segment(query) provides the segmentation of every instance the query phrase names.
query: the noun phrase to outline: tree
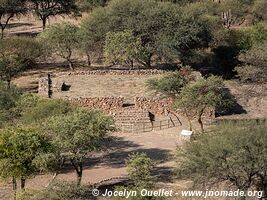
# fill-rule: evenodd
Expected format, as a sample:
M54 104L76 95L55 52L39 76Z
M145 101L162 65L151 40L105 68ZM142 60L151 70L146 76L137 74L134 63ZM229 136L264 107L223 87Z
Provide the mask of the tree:
M26 0L1 0L0 3L0 20L1 34L1 38L5 37L4 36L4 31L8 24L10 20L11 19L15 16L23 13L27 11L26 10L25 4Z
M202 116L207 109L214 109L218 108L223 109L228 109L232 106L233 102L232 97L228 96L224 88L223 80L218 77L212 76L207 79L201 78L197 79L197 81L190 84L183 88L180 93L177 97L175 102L175 106L182 109L185 113L187 117L189 122L190 130L192 130L191 122L191 118L196 116L202 132L204 129L202 120Z
M77 0L77 5L78 5L80 10L84 11L93 10L95 7L104 6L108 3L109 0Z
M16 88L12 86L9 89L4 82L0 81L0 128L1 128L11 123L17 118L18 114L15 109L19 100L21 96L21 93Z
M266 42L261 45L255 47L240 54L238 58L242 63L240 66L236 67L236 70L242 82L252 82L265 83L267 79L267 42Z
M18 74L27 67L34 65L38 58L41 58L41 56L44 56L44 51L43 46L34 39L33 38L25 37L9 37L11 38L7 38L0 41L0 78L8 83L8 87L10 87L11 80Z
M31 1L33 5L33 9L36 14L42 21L43 29L45 29L47 20L51 16L61 15L68 14L72 14L77 13L77 5L76 5L74 0L45 0L47 1L41 0L29 0Z
M85 35L84 42L90 41L89 46L90 48L93 44L97 45L99 49L103 48L107 32L119 32L127 30L132 30L134 38L140 38L143 50L141 55L138 58L138 62L147 67L151 67L152 57L153 56L159 60L176 60L180 58L181 54L185 53L189 49L199 48L206 45L210 35L207 21L202 19L199 14L195 16L189 16L177 5L171 3L152 1L137 0L133 1L129 0L113 0L105 7L97 8L83 21L81 25Z
M62 23L64 24L59 24L52 26L41 34L39 38L42 43L47 45L47 48L67 61L70 68L71 70L75 69L73 67L72 57L73 51L77 49L80 43L80 38L78 32L79 28L76 26L69 23Z
M64 115L53 116L48 119L43 126L45 133L50 136L53 145L57 151L58 158L61 159L63 156L65 159L69 159L76 172L77 178L77 184L80 185L81 184L83 169L83 162L85 157L91 152L95 150L100 146L100 142L105 138L108 132L113 130L113 124L112 120L108 117L104 116L100 113L96 111L88 111L79 109Z
M80 31L79 33L81 37L80 49L86 53L88 66L91 66L92 60L92 58L94 54L103 56L102 55L102 51L104 44L105 39L104 41L105 36L108 31L108 26L106 25L106 21L107 21L109 16L108 16L106 8L105 8L99 7L101 8L95 8L91 14L84 20L82 21Z
M266 122L258 122L255 120L246 120L238 122L224 122L209 132L208 133L199 135L195 140L187 143L183 149L179 148L177 152L178 156L177 160L178 164L177 172L181 178L190 178L196 186L202 186L207 187L222 183L229 184L245 192L252 188L258 191L264 191L263 198L267 196L267 175L267 164L267 134L266 130L267 126Z
M126 30L125 31L119 32L108 32L106 36L105 44L104 49L104 55L107 63L117 64L121 64L124 63L130 67L130 69L132 69L134 65L134 61L138 59L138 55L142 54L141 53L142 47L140 38L135 38L133 35L132 31Z
M13 188L16 196L16 190L17 186L16 179L20 178L21 182L21 189L25 189L25 183L26 179L35 173L38 169L36 166L35 161L42 153L47 153L49 149L49 145L46 138L39 134L35 129L31 128L27 128L23 127L24 128L6 128L0 130L0 167L1 171L0 176L5 179L13 178Z
M23 66L15 52L11 50L11 51L3 53L5 54L0 55L0 76L1 80L7 81L7 85L9 89L11 86L11 82L12 78L16 76L21 70Z
M173 99L180 93L183 87L187 84L193 79L194 79L191 75L192 70L191 69L187 67L183 67L178 71L172 74L164 76L164 77L157 79L149 79L147 83L148 88L151 90L155 90L156 92L157 93L162 94L167 97L169 97Z

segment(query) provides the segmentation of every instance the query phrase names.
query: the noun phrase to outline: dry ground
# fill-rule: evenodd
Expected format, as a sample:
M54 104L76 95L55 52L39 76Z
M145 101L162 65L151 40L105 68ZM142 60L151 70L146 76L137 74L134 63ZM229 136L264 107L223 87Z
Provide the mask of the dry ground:
M57 78L51 79L60 83L64 82L68 85L72 85L69 91L53 93L54 98L71 97L91 97L91 96L95 97L116 96L122 96L129 102L133 102L134 97L143 96L151 96L152 92L148 90L146 86L146 82L148 79L155 78L162 76L163 75L149 75L151 76L143 75L94 75L88 76L84 75L70 76L65 75Z
M126 176L125 160L130 153L137 152L146 152L157 164L157 174L161 176L158 177L158 182L161 182L165 184L173 182L172 178L172 174L175 164L173 157L177 145L181 145L182 141L179 137L179 133L182 127L177 127L168 130L146 133L135 134L115 133L113 134L114 140L106 145L107 150L101 153L95 154L85 162L86 166L84 170L82 183L85 184L94 183L104 179L120 176ZM39 175L27 181L27 188L39 189L45 186L53 176L48 174L46 175ZM11 184L7 184L0 186L0 199L4 200L12 197L12 191ZM71 181L75 181L75 173L73 169L66 169L56 178Z
M139 76L129 75L123 75L119 76L111 75L93 75L91 76L62 76L55 79L59 81L64 81L71 86L70 90L65 92L54 93L54 97L58 98L65 97L76 97L97 96L101 97L106 96L125 96L127 103L133 103L133 96L150 96L153 94L148 90L147 90L145 82L151 78L157 78L163 75L157 75L147 76L143 75ZM230 92L235 97L238 104L236 110L240 111L240 113L221 117L219 118L239 119L267 118L267 84L256 85L254 84L241 84L235 80L233 81L226 81L225 83ZM67 69L62 67L58 68L52 67L48 68L32 70L25 73L13 81L19 87L27 91L37 91L38 83L39 78L47 75L48 72L52 72L67 71Z
M158 174L160 174L159 181L163 188L172 187L185 189L188 183L184 182L175 183L172 179L172 171L175 164L173 157L173 153L175 152L176 146L181 144L178 134L183 127L178 127L166 130L159 132L155 132L136 134L129 134L119 133L113 134L117 141L107 144L107 151L93 155L86 163L83 180L83 184L86 184L113 177L126 175L125 166L125 159L130 152L144 151L157 162L157 166ZM86 96L88 95L109 96L123 95L130 101L134 95L151 95L145 90L144 83L148 77L132 77L106 76L99 76L71 78L65 78L67 84L71 84L72 86L70 91L63 94L54 94L57 95L71 95ZM226 84L237 99L237 101L246 112L240 115L226 116L229 118L267 118L267 85L241 85L235 81L231 81ZM30 71L17 78L14 82L18 87L28 91L36 91L39 78L50 72L67 71L63 68L55 68L53 67L45 67ZM42 30L40 21L36 20L32 16L24 17L19 20L13 20L8 28L6 33L10 35L16 34L21 35L37 34ZM27 187L32 188L41 188L47 184L53 175L39 175L27 181ZM12 195L11 183L0 186L0 199L3 200L10 198ZM75 175L74 170L66 170L57 178L71 181L75 179ZM50 24L63 21L77 21L66 18L55 18L50 20ZM186 128L186 123L183 119L184 128Z
M244 110L238 115L227 116L224 118L232 118L234 119L239 118L244 119L263 118L267 118L267 84L241 84L235 81L228 81L227 80L226 85L229 89L232 95L236 98L237 102L239 105L241 110Z
M5 35L35 35L41 32L42 30L42 22L35 16L31 14L27 14L29 15L21 16L18 18L12 18L5 31ZM81 18L82 17L79 17L75 18L66 16L62 17L63 16L51 16L47 22L47 27L54 24L59 23L66 22L70 22L76 24L80 22ZM83 17L85 17L89 14L83 12Z

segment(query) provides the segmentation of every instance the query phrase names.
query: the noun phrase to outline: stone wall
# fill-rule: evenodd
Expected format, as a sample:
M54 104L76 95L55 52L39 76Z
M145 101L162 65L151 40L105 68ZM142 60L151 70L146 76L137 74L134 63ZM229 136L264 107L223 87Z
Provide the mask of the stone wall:
M135 106L138 109L146 110L154 114L157 114L162 115L167 113L167 111L171 111L179 115L181 115L185 116L185 113L182 112L182 110L175 110L173 107L173 100L169 98L161 99L163 98L155 98L139 97L134 98ZM215 119L215 110L213 109L207 109L205 113L204 111L203 117L213 119Z
M173 110L173 101L170 99L169 98L165 99L155 98L139 97L135 97L134 101L135 105L136 108L144 110L148 110L150 112L154 114L158 114L162 115L163 114L167 111L169 110Z
M108 113L111 111L113 111L121 109L123 107L124 99L123 97L89 97L85 98L68 98L64 100L68 100L71 103L76 104L83 107L87 108L100 110L106 113Z
M168 73L167 71L154 69L149 69L145 70L93 70L79 71L65 72L54 74L55 76L68 75L73 75L71 76L78 75L154 75Z
M49 95L48 94L49 87L48 84L48 77L43 77L39 79L38 88L38 94L45 96ZM51 77L51 78L51 91L53 92L57 92L61 91L61 88L63 83L62 81L58 81L52 78L54 77Z
M38 93L42 95L47 96L48 94L48 78L46 77L41 78L39 79L38 88Z

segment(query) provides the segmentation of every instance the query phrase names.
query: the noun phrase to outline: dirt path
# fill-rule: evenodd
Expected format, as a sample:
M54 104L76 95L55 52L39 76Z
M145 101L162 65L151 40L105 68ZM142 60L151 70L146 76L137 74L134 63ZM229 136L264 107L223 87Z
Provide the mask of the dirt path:
M171 182L172 177L171 176L173 168L176 164L173 160L173 155L178 144L181 145L179 134L181 127L176 127L170 129L154 132L136 134L116 133L113 134L114 138L111 142L107 143L106 147L107 151L95 155L86 162L86 166L84 170L82 184L94 183L104 179L120 176L126 176L125 161L129 154L135 152L144 152L155 161L157 165L156 169L158 174L160 175L158 180L161 182ZM39 175L31 179L26 181L26 188L39 189L43 187L51 180L52 176L50 173L45 175ZM12 191L11 184L0 186L0 200L9 199L12 195ZM72 181L76 181L75 171L71 168L58 176L57 179Z

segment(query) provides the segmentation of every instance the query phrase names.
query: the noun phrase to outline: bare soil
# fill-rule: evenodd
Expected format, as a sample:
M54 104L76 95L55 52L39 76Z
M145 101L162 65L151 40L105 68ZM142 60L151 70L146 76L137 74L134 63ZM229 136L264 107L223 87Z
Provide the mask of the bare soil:
M152 92L147 89L146 85L146 81L152 78L157 78L162 75L153 75L149 76L145 75L95 75L85 76L87 75L77 75L75 76L63 76L53 79L56 81L61 82L65 82L66 84L71 86L69 91L53 93L54 98L71 97L93 97L118 96L122 96L129 102L133 102L134 97L145 96L151 96Z
M146 133L135 134L117 133L112 134L115 139L106 144L106 151L99 153L93 155L85 161L86 165L84 169L82 184L88 184L97 182L106 179L121 176L126 176L125 161L129 154L136 152L144 152L154 160L157 165L156 170L159 175L158 182L167 183L173 182L172 178L173 171L175 164L173 157L177 145L181 145L183 142L178 135L183 127L176 127L168 130ZM46 186L52 177L52 174L47 174L43 175L38 175L26 181L26 188L36 189L40 189ZM74 181L76 180L75 171L68 165L57 178L61 180ZM0 200L10 199L12 196L12 188L11 183L7 184L3 184L0 187Z
M155 132L135 134L117 133L113 133L116 140L106 145L106 151L94 154L86 160L86 166L84 171L82 183L87 184L97 182L101 180L118 176L126 176L125 160L130 153L135 152L146 152L157 164L158 176L158 182L163 188L168 187L182 189L186 189L190 183L186 181L175 182L172 175L175 164L173 156L177 146L183 144L178 135L182 128L187 128L186 120L182 119L183 126ZM120 95L131 101L133 96L152 95L145 89L145 81L149 78L155 77L139 76L97 76L78 77L64 77L66 84L71 84L71 90L60 94L55 94L56 97L71 96L115 96ZM235 81L230 81L226 83L228 88L235 97L238 103L244 111L237 115L225 116L223 118L267 118L267 85L242 85ZM50 65L24 73L13 81L19 87L26 91L37 92L38 82L40 77L52 72L66 71L66 68L58 67ZM24 17L19 20L13 20L6 31L6 35L34 35L42 31L41 22L32 16ZM27 181L26 188L42 189L51 179L53 174L45 174L36 176ZM0 183L0 199L3 200L12 198L12 188L10 183ZM57 177L59 179L75 181L75 171L69 166ZM78 21L68 18L55 17L50 19L50 25L58 22L67 21L78 23Z

